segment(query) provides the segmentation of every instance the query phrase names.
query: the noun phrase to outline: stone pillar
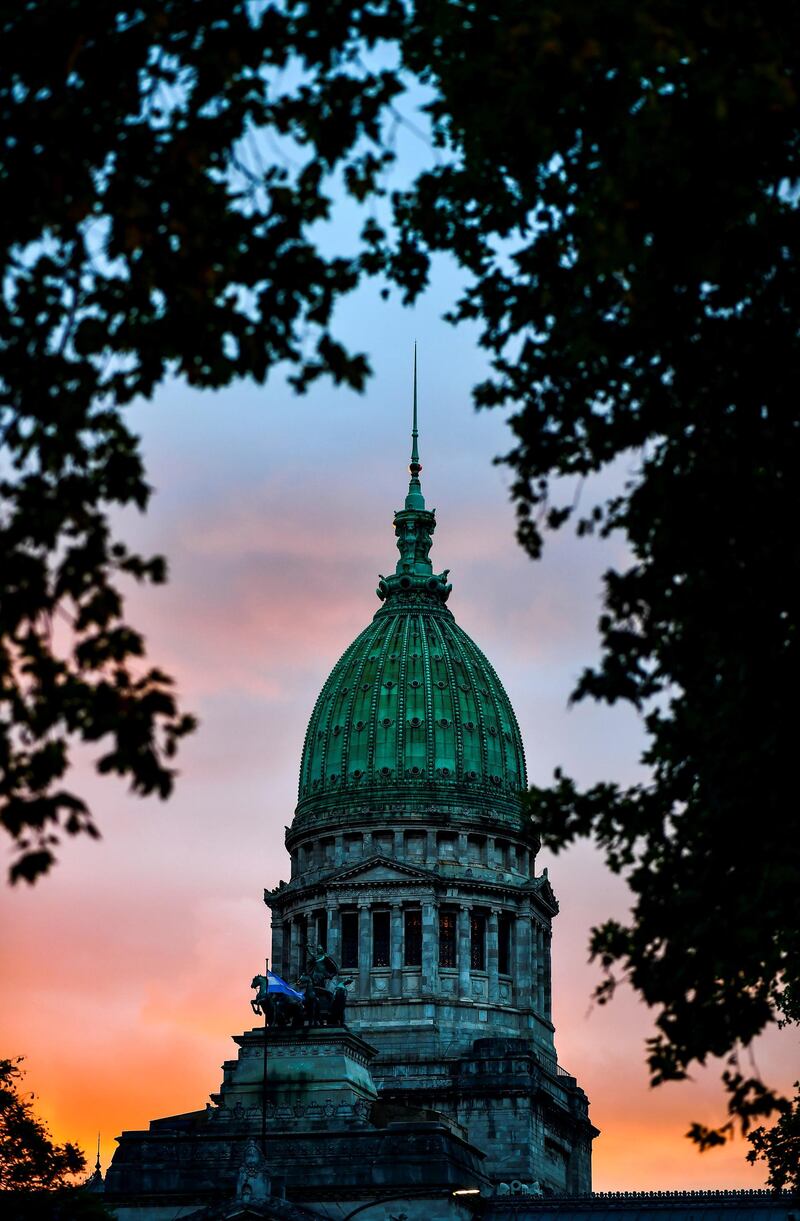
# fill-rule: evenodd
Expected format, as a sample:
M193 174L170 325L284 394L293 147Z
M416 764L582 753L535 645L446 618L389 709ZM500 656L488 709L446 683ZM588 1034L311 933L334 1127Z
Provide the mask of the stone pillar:
M327 927L328 953L338 964L341 950L339 912L338 905L334 904L329 904L327 908Z
M366 859L373 854L373 840L372 831L367 830L363 832L362 843L362 858Z
M437 852L436 831L428 829L426 832L426 864L428 868L434 867L437 861Z
M405 860L404 833L400 830L395 830L393 837L394 843L393 848L394 858L397 860Z
M359 998L366 999L370 994L371 942L371 912L369 903L359 904Z
M337 834L334 838L334 866L338 868L344 864L344 839L343 834Z
M458 920L458 953L457 957L459 974L459 994L461 998L471 999L470 978L470 907L462 904L459 909Z
M544 978L544 1016L548 1021L552 1021L552 984L551 961L551 948L552 936L550 928L543 931L543 946L542 950L543 956Z
M466 832L459 832L457 843L457 857L460 863L464 865L468 864L468 837Z
M398 900L392 904L390 921L390 962L391 970L390 993L393 997L401 997L402 991L403 934L403 912L401 904Z
M271 956L269 961L270 969L280 975L282 973L283 953L283 920L277 914L273 914L271 925Z
M498 912L495 908L490 910L487 925L487 959L488 981L488 1000L492 1002L499 1002L499 981L498 964L499 956L498 933Z
M422 902L422 957L421 990L425 995L437 995L439 990L438 959L438 932L437 909L435 902Z
M299 972L300 951L299 938L299 925L296 917L291 919L290 936L289 973L292 982L298 978Z
M515 1001L518 1008L530 1008L532 1001L531 994L532 982L531 921L529 908L525 907L517 914L515 932Z
M538 1008L541 1015L546 1017L547 1009L547 968L546 961L548 952L546 944L546 932L543 925L537 924L537 971L538 993Z

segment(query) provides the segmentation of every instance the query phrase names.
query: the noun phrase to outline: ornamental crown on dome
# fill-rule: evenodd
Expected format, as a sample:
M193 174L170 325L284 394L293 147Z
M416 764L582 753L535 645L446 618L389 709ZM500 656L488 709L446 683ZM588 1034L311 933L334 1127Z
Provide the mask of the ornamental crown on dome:
M416 368L415 351L411 477L404 507L395 513L394 524L400 557L394 574L381 578L377 592L383 603L368 626L342 655L321 691L308 725L301 766L297 819L323 820L355 808L384 808L411 813L423 807L503 811L512 819L522 819L520 793L526 786L524 751L514 712L500 680L483 653L457 624L446 603L451 590L447 570L435 575L429 556L435 524L434 512L426 508L419 477Z

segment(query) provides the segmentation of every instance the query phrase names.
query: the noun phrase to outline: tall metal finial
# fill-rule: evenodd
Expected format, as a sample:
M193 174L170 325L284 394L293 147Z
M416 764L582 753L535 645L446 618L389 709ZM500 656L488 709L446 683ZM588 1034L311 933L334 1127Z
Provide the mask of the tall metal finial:
M415 342L414 347L412 439L409 488L403 508L395 512L394 527L400 557L394 574L380 577L377 595L382 600L398 596L423 597L445 603L451 591L447 570L435 575L429 555L436 523L434 511L426 508L419 477L422 467L419 459L418 432L417 353Z
M101 1169L100 1152L100 1133L98 1130L97 1145L97 1158L95 1168L96 1173L100 1173Z
M422 468L419 458L418 441L418 407L417 384L417 346L415 341L414 348L412 443L410 469L411 478L405 504L405 509L425 509L425 502L422 494L419 476Z

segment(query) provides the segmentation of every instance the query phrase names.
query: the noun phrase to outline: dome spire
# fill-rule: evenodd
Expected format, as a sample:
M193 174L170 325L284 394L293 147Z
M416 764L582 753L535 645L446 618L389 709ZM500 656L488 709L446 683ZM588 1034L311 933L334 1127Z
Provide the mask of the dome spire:
M414 346L413 381L413 403L411 460L409 469L411 475L408 494L405 501L405 508L409 510L425 510L425 501L422 493L419 475L422 468L419 458L418 441L418 405L417 382L417 346L415 341Z
M429 555L436 523L434 512L426 508L419 477L422 466L419 459L418 434L417 347L414 343L412 439L409 488L403 508L395 512L394 523L397 546L400 555L394 574L386 577L381 574L377 594L381 600L398 595L432 598L445 603L451 590L447 570L440 574L434 574Z

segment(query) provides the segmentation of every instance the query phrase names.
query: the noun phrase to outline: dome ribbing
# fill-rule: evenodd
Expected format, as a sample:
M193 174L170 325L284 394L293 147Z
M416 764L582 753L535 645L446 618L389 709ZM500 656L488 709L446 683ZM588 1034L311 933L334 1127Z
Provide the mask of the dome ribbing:
M345 652L326 681L312 714L303 748L297 815L302 821L350 806L361 809L475 808L519 813L519 794L526 786L524 754L516 719L501 682L482 652L459 626L445 604L451 591L447 571L434 575L429 557L436 515L425 507L419 476L415 358L411 477L404 508L395 513L394 524L400 558L394 574L381 577L377 593L385 605Z
M350 803L378 808L391 805L483 806L492 809L519 806L519 793L526 785L523 748L516 719L503 686L485 656L436 597L419 593L393 596L345 652L325 684L313 712L306 737L301 767L298 815L318 804L321 810Z

